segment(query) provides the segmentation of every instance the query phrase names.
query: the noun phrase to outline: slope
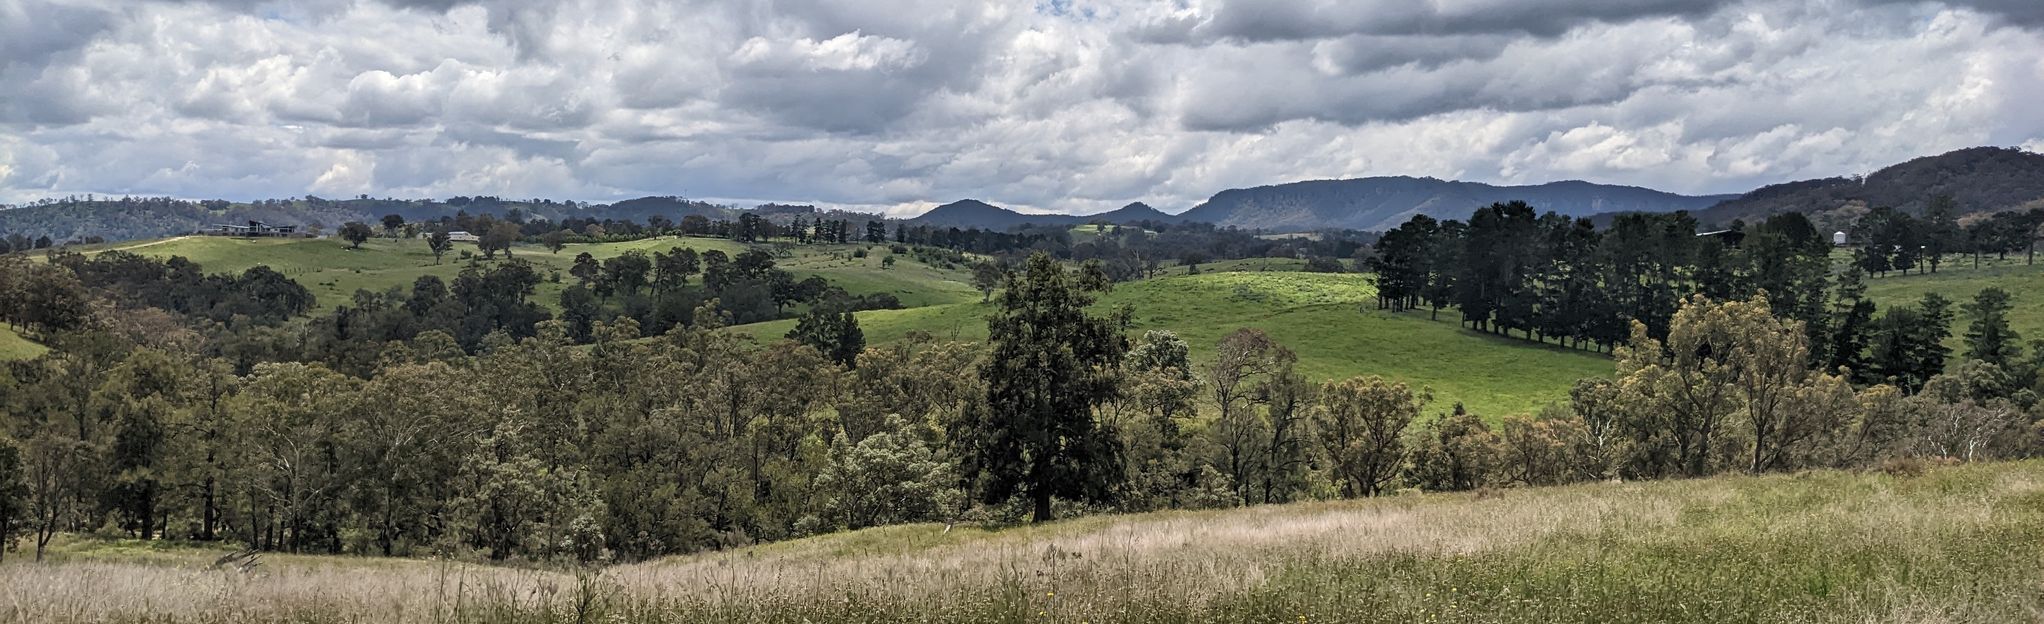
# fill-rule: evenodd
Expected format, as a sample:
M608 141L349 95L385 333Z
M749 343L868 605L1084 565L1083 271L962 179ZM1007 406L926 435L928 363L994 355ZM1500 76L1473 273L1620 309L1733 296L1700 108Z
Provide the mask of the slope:
M601 569L493 566L459 562L269 554L254 575L210 569L225 549L65 539L51 562L37 565L12 556L0 569L0 613L9 622L485 622L620 621L643 622L1723 622L2023 622L2044 610L2044 539L2044 462L1939 467L1916 477L1837 472L1519 489L1497 495L1431 494L1221 510L1093 516L1034 526L900 525Z
M48 351L46 347L23 336L13 328L0 325L0 362L31 359L39 356Z
M1103 309L1126 304L1135 310L1135 331L1161 329L1174 331L1191 344L1196 363L1208 361L1220 338L1240 327L1260 328L1299 354L1301 372L1316 381L1375 374L1431 388L1437 400L1429 411L1444 411L1458 401L1487 418L1526 412L1565 397L1567 389L1579 378L1610 375L1610 361L1599 355L1465 331L1452 320L1429 321L1424 313L1392 313L1364 308L1373 301L1374 290L1366 275L1271 271L1180 275L1119 285L1096 304ZM859 318L869 345L898 340L915 330L949 340L984 341L991 305L974 302L905 310L861 312ZM739 330L762 339L776 339L793 328L793 320L739 326Z
M1884 206L1919 214L1930 199L1940 195L1953 196L1962 213L1988 212L2044 206L2044 155L2013 148L1976 147L1915 159L1878 170L1861 178L1840 177L1792 182L1764 187L1697 213L1699 220L1708 225L1724 225L1738 218L1755 223L1772 214L1788 211L1807 213L1828 231L1843 228L1853 211Z
M422 240L378 238L352 251L344 242L328 239L251 239L193 236L114 246L152 257L182 256L199 263L207 272L238 272L257 265L268 265L310 289L324 310L348 302L357 289L383 290L395 287L408 288L419 276L434 275L451 281L466 263L458 255L474 247L461 243L437 265ZM934 268L903 255L892 269L882 267L883 248L865 258L852 258L853 245L839 246L797 246L792 256L779 261L798 277L819 275L856 294L885 292L894 294L908 306L976 300L978 294L964 283L970 276L962 270ZM576 254L587 252L600 261L629 251L662 252L678 246L702 251L718 250L735 255L747 247L726 239L662 237L629 241L568 245L557 254L533 245L515 245L514 256L537 263L543 272L559 272L562 281L546 281L537 288L535 300L546 306L555 306Z
M1970 302L1979 291L1991 287L1998 287L2013 295L2012 307L2008 316L2011 325L2026 341L2044 339L2044 265L2023 265L2019 260L1972 269L1969 265L1948 264L1935 274L1894 275L1866 280L1868 296L1883 310L1901 306L1914 306L1925 293L1937 293L1954 302L1953 336L1945 343L1953 348L1955 356L1964 352L1963 335L1968 322L1957 306Z

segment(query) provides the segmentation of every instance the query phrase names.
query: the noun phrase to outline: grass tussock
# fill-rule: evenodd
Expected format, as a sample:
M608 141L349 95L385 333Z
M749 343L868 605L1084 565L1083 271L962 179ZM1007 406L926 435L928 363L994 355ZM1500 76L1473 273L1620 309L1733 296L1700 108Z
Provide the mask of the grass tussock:
M1465 495L1401 496L1362 501L1081 519L1001 530L935 525L898 526L587 572L518 569L446 562L271 556L251 574L211 568L215 553L193 549L176 556L74 547L60 561L39 566L12 558L0 570L0 622L926 622L2030 622L2044 620L2044 463L2027 462L1857 474L1831 472L1639 484L1603 484Z

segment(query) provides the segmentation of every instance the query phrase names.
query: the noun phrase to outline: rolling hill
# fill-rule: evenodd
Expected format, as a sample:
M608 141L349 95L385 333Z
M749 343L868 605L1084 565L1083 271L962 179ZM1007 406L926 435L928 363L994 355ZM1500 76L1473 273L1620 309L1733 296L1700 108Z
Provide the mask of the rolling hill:
M1317 381L1375 374L1431 388L1437 397L1429 412L1444 411L1459 401L1486 418L1529 412L1565 397L1568 388L1579 378L1610 375L1611 362L1602 355L1469 332L1451 320L1429 321L1424 313L1393 313L1364 308L1374 301L1374 290L1366 275L1279 271L1217 272L1209 271L1121 284L1099 299L1102 308L1129 304L1135 311L1135 332L1157 328L1174 331L1190 343L1196 364L1207 361L1220 338L1240 327L1259 328L1298 353L1300 372ZM986 319L994 307L974 301L912 309L860 312L858 316L869 345L898 340L913 330L952 340L977 341L986 339ZM776 339L792 329L795 321L785 320L736 327L761 339Z
M1977 293L1986 288L1998 287L2013 295L2013 305L2008 315L2010 325L2026 341L2044 338L2044 266L2023 264L2021 257L2002 262L1990 262L1977 270L1955 259L1935 274L1892 275L1866 279L1867 294L1883 311L1898 306L1913 306L1925 294L1934 292L1954 302L1954 312L1960 316L1953 321L1952 337L1945 342L1954 352L1953 364L1964 351L1963 336L1967 322L1957 306L1970 302Z
M395 287L408 288L419 276L434 275L451 281L465 263L457 254L474 248L461 244L438 265L421 240L377 238L352 251L344 242L328 239L250 239L204 236L191 236L107 246L157 258L183 256L198 263L208 272L238 272L257 265L266 265L299 282L315 295L322 310L346 303L357 289L382 290ZM819 275L854 293L891 293L908 306L944 304L978 300L979 294L968 285L969 272L933 267L903 255L892 268L882 266L883 252L856 259L851 252L857 245L797 247L794 255L777 261L797 277ZM540 264L542 272L559 272L564 280L576 254L587 252L600 261L634 250L651 253L677 247L740 253L746 246L725 239L664 237L630 241L569 245L557 254L534 245L514 245L515 256ZM548 307L556 306L563 282L550 281L540 284L534 300Z

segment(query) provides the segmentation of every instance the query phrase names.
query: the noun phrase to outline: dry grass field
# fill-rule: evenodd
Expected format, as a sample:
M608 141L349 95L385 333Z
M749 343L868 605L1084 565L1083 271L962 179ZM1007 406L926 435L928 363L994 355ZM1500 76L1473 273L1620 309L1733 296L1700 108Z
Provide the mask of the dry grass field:
M1918 476L1829 472L1655 483L1614 483L1472 495L1421 495L1218 511L1087 517L1045 525L997 529L911 524L588 571L428 561L270 555L251 572L211 568L218 551L85 541L69 543L51 563L36 565L16 556L0 567L1 622L1883 622L2032 622L2044 620L2044 462L1943 467Z

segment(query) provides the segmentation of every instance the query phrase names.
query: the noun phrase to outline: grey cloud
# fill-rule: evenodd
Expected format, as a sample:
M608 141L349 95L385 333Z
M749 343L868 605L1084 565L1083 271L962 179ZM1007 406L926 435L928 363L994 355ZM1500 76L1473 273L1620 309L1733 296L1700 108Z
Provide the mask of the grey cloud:
M2029 1L1777 0L1384 0L1280 2L1092 0L1065 13L1016 4L918 0L726 2L707 0L224 0L202 3L0 3L0 36L24 21L77 35L0 38L0 202L78 191L242 198L320 193L537 195L601 200L644 194L801 201L896 210L971 196L1011 205L1087 214L1139 200L1177 211L1222 188L1310 178L1405 174L1510 182L1581 178L1704 193L1906 159L1958 143L2041 144L2044 41L2032 30L2044 9Z
M1289 41L1337 37L1354 34L1473 34L1520 33L1551 37L1588 23L1626 21L1651 17L1707 15L1733 2L1729 0L1481 0L1447 3L1434 0L1316 0L1276 3L1235 0L1222 5L1210 20L1194 28L1190 35L1212 41Z

